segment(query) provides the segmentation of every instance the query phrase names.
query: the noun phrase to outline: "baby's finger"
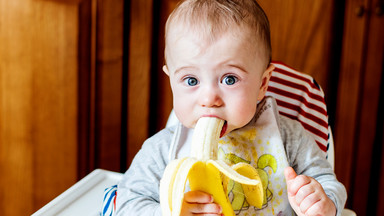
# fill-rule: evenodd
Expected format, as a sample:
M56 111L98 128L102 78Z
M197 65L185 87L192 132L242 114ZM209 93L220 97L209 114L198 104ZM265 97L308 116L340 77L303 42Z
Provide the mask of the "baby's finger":
M219 215L222 213L222 209L221 209L220 205L216 204L217 203L203 204L198 203L196 204L189 204L190 206L190 212L194 214L194 215L198 214L197 215L201 214L208 215L212 214L213 215Z
M298 190L298 192L296 194L295 199L296 203L300 204L305 199L310 195L315 192L315 188L310 185L312 184L308 184L303 186Z
M304 198L305 199L300 202L300 208L301 212L306 213L307 213L308 209L312 208L310 207L315 207L317 203L321 201L321 198L314 193L311 194Z
M190 203L211 203L213 202L213 198L212 195L209 194L201 191L189 191L184 194L184 201Z
M336 215L336 207L332 200L331 200L328 198L322 198L307 209L306 214L306 215L310 216L323 215Z
M291 181L287 182L287 186L288 192L292 195L296 195L300 188L310 183L311 182L311 178L308 177L303 175L298 175L300 176L295 176L297 177L293 180L289 180Z
M284 170L284 174L286 179L287 185L288 194L292 196L296 195L295 194L295 191L291 191L291 186L290 188L291 182L293 182L297 176L296 172L295 171L292 167L286 167Z
M284 174L287 181L293 180L297 175L295 171L292 167L286 167L284 171Z

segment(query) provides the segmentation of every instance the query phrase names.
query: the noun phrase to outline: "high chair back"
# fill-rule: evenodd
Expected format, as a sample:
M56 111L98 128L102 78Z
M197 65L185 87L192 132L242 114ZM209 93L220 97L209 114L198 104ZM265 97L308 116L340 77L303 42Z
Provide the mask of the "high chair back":
M297 71L281 63L274 62L275 68L274 72L272 74L266 95L269 96L273 96L276 100L280 114L299 121L302 125L314 138L317 144L322 151L326 153L329 147L331 141L330 138L330 129L328 123L328 117L326 105L324 98L324 93L321 88L311 76Z

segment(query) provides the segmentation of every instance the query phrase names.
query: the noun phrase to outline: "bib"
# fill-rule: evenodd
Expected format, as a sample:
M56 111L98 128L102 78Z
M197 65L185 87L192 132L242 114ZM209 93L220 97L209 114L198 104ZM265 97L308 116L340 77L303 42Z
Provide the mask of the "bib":
M275 100L267 96L259 105L254 119L244 127L233 131L219 140L219 149L218 158L224 161L231 165L241 162L247 163L253 166L257 171L262 181L264 193L264 198L263 205L261 209L249 205L243 191L241 184L230 180L227 188L229 197L236 215L244 216L261 215L295 215L290 206L287 195L286 183L284 175L284 170L288 165L285 149L281 137L278 125L278 121L279 117L276 108Z

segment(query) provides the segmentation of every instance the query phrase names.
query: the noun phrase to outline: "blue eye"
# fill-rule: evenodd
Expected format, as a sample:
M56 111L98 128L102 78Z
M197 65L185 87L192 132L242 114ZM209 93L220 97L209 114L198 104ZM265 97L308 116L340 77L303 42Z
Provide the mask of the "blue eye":
M233 85L239 80L234 76L231 75L224 77L223 82L224 83L227 85Z
M186 84L190 86L196 86L198 84L198 80L196 78L192 77L189 77L185 79Z

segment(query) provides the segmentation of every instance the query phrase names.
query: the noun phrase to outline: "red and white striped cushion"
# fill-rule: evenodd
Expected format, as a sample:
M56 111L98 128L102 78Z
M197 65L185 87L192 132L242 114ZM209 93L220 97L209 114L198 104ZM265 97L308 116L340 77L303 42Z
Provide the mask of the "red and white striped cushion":
M324 92L311 76L297 71L279 62L272 62L276 67L272 74L266 96L273 96L277 102L279 113L292 119L298 120L307 131L311 134L322 151L327 152L329 144L329 136L328 117L325 100L324 99Z

